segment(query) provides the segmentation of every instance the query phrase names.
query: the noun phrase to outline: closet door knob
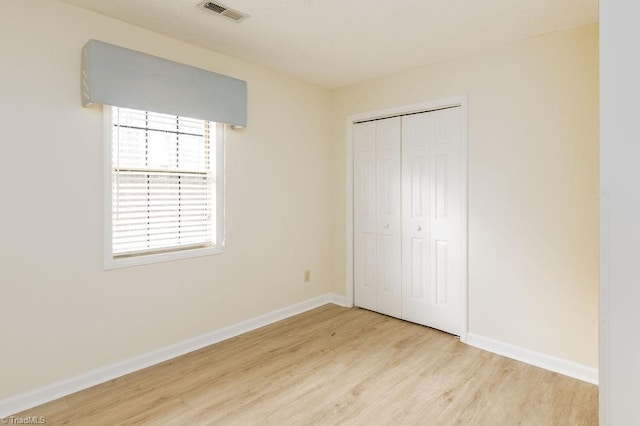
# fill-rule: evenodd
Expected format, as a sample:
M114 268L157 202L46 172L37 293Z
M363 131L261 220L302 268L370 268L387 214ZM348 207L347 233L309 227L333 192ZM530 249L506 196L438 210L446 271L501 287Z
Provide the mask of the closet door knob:
M385 224L384 227L385 228L389 228L389 224Z
M417 228L417 231L421 231L422 229L421 225L420 227L419 225Z

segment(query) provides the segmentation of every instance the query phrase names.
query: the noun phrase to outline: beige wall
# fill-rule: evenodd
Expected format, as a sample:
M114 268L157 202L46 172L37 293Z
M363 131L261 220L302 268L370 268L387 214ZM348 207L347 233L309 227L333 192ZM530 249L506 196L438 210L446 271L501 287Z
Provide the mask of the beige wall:
M597 23L572 30L554 33L460 59L439 63L333 91L333 133L336 144L333 155L340 160L333 172L340 178L335 189L335 228L344 233L345 124L347 115L463 94L469 96L469 332L597 368L598 258L598 127ZM334 248L334 291L344 294L345 255L344 240L338 240Z
M329 135L329 92L309 84L92 13L51 0L8 0L0 2L0 90L2 207L0 211L0 342L0 399L205 333L330 291L332 234L330 191L334 186ZM227 249L220 255L107 271L103 271L103 151L101 107L82 109L80 102L80 48L91 37L249 81L248 128L229 132L227 142ZM303 269L312 268L312 284L303 284Z

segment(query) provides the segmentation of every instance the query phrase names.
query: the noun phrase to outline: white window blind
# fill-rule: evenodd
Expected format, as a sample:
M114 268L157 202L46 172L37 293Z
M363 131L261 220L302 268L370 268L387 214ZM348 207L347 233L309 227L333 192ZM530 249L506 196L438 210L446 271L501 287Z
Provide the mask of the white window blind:
M178 250L215 246L216 241L216 123L196 119L116 107L112 107L112 253L113 259Z

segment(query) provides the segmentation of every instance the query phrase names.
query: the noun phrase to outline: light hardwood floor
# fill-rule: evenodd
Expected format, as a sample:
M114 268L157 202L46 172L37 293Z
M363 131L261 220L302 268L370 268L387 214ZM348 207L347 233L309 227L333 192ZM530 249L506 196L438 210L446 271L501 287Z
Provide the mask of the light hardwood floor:
M317 309L69 396L22 413L16 416L45 416L48 424L111 425L118 424L155 424L194 425L198 424L269 425L359 424L364 425L593 425L597 424L598 390L595 386L461 344L454 336L364 310L327 305Z

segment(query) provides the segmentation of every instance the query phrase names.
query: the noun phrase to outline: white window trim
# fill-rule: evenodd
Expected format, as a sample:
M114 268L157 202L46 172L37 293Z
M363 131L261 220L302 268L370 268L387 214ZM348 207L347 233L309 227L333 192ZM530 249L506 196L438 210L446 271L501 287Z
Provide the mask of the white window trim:
M104 244L104 269L107 270L156 263L203 256L222 253L225 245L224 230L225 216L224 175L225 177L224 164L225 124L216 123L216 223L216 240L213 247L186 249L128 257L114 259L112 249L112 133L112 108L107 105L103 105L103 133L104 161L103 168L104 190L103 198Z

